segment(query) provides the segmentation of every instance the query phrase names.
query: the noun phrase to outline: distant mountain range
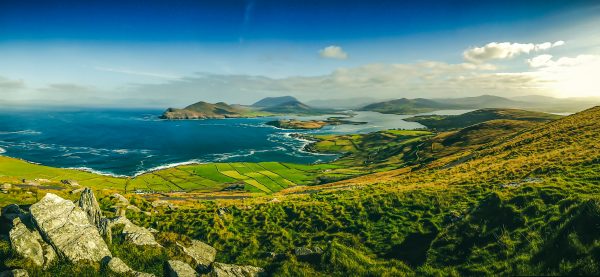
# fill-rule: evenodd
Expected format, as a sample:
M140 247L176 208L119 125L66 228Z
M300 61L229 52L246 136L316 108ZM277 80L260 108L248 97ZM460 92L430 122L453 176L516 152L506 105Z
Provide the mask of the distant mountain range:
M600 103L600 99L583 99L573 98L561 99L543 96L526 96L513 98L513 99L490 95L482 95L482 96L459 98L431 99L420 98L412 99L403 98L395 100L385 101L367 105L359 109L363 111L372 111L391 114L413 114L436 111L437 110L460 109L506 108L521 109L549 112L576 112L591 107Z

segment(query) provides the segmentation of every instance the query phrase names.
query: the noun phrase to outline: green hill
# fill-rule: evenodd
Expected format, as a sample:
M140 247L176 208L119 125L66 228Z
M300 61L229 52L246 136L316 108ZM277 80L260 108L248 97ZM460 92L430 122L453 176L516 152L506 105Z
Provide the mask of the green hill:
M301 102L296 100L290 101L267 107L260 109L263 111L275 113L286 114L304 114L317 113L316 110Z
M422 124L429 128L440 130L444 130L461 128L491 120L503 119L512 120L518 120L540 122L554 120L560 118L561 116L552 114L514 109L482 109L458 115L432 115L414 116L403 120L417 122Z
M421 98L413 99L402 98L402 99L393 100L371 104L367 105L359 110L366 111L373 111L382 113L397 114L413 114L420 113L429 112L437 110L457 108L456 106L446 104L437 102L432 100L426 99Z
M197 119L220 118L228 118L251 117L260 115L260 113L250 108L238 105L230 105L223 102L219 102L214 104L201 101L188 106L182 109L172 108L167 109L160 118L167 119Z
M261 108L277 106L283 104L290 102L297 102L299 101L295 98L291 96L282 96L280 97L267 97L260 100L256 102L251 106L256 107L261 107Z

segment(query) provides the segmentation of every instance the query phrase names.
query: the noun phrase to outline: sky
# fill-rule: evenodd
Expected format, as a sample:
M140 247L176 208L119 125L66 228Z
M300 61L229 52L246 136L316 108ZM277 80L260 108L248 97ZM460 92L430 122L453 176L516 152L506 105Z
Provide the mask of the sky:
M317 99L342 99L365 97L379 99L428 97L443 98L490 94L508 97L527 95L544 95L558 97L600 97L600 7L600 1L523 0L519 1L354 1L314 0L178 1L60 1L0 0L0 103L15 105L51 105L141 107L183 106L198 101L250 104L263 97L291 95L305 101Z

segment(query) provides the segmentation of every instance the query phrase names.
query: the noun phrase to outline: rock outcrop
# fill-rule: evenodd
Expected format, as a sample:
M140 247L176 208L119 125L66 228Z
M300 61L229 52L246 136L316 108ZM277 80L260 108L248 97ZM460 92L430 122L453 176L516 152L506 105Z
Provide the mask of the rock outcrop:
M40 242L42 240L39 234L35 230L31 230L23 223L19 217L15 217L13 221L13 226L9 233L10 240L12 249L20 256L31 261L35 265L40 267L44 265L44 254L42 246Z
M124 216L109 219L104 217L94 194L89 188L84 188L79 199L76 203L51 193L46 194L40 201L30 206L28 211L24 211L17 205L9 205L2 209L0 231L10 242L13 251L26 260L25 266L48 268L55 261L76 263L83 262L103 265L107 272L119 276L154 277L152 274L135 271L118 257L113 257L105 241L110 241L112 234L121 235L125 241L137 245L162 247L155 239L154 234L157 230L145 228L134 224ZM165 248L160 249L163 254L172 251L180 258L191 263L175 260L166 261L164 270L169 276L199 276L199 274L209 274L205 276L251 277L259 275L264 272L263 268L218 263L214 262L218 250L205 243L197 240L191 240L191 243L184 244L179 241L168 241ZM28 276L26 270L14 269L0 273L0 277L11 276ZM126 204L125 200L118 202Z
M55 194L48 193L43 199L30 207L30 212L33 220L43 238L50 243L57 252L58 256L66 259L72 262L85 261L100 262L104 257L111 256L109 249L97 230L96 226L91 224L86 213L71 201L63 199Z
M114 226L122 224L123 225L122 234L124 236L125 240L133 244L137 245L160 246L160 244L156 241L152 232L148 229L133 224L130 220L125 217L116 217L118 218L111 219L109 224L109 228L112 228Z
M167 268L168 276L171 277L194 277L198 276L198 275L194 269L188 264L184 262L176 260L169 260L167 263Z
M192 240L192 245L187 247L179 243L176 244L181 248L184 253L191 257L197 270L202 272L208 270L210 266L214 261L217 252L216 249L209 245L197 240Z
M101 224L103 218L101 210L98 203L92 190L88 188L84 188L77 203L80 208L85 212L90 223L98 228Z
M259 276L264 273L264 269L259 267L234 265L215 262L212 266L212 269L208 276L215 277L252 277Z

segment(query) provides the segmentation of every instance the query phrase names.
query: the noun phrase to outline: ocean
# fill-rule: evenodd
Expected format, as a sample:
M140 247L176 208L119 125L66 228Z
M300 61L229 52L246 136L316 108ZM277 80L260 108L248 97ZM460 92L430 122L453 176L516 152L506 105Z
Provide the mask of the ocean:
M159 168L188 163L223 162L245 161L249 162L272 161L303 163L329 162L338 156L311 153L304 151L303 146L309 142L290 137L294 133L362 133L394 128L412 129L424 127L418 123L402 121L408 116L396 115L386 115L370 112L359 112L353 120L370 122L365 125L351 125L329 126L321 130L309 131L282 130L263 124L276 118L184 120L171 121L158 119L163 110L69 110L65 111L9 109L0 112L0 154L54 167L83 169L106 174L131 176Z

